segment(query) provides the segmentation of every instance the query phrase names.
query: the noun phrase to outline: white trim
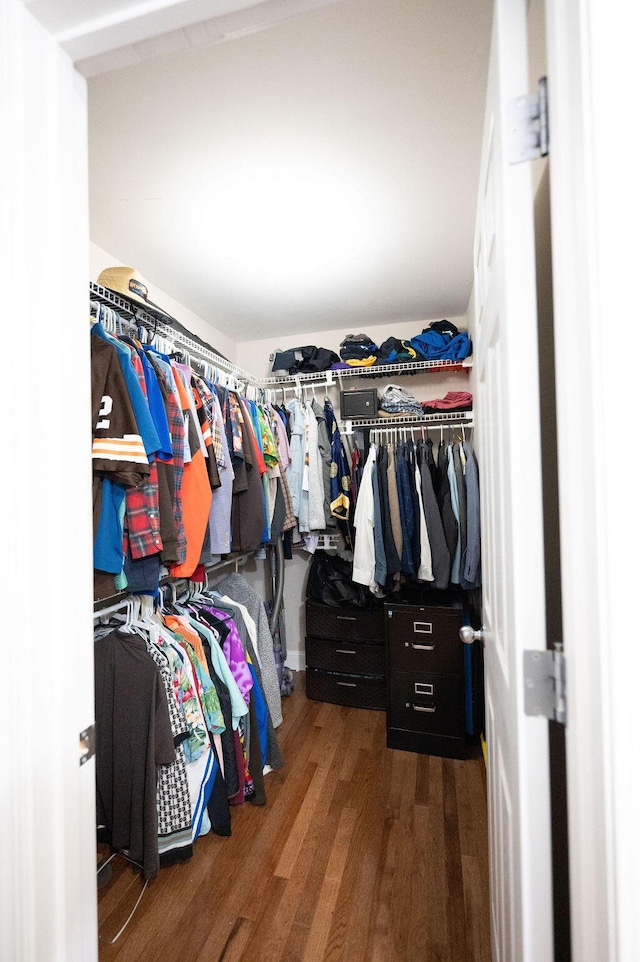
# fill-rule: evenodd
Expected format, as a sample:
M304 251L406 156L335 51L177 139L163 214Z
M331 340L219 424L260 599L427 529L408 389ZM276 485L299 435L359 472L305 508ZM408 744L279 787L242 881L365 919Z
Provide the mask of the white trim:
M304 671L306 668L305 652L303 651L289 649L285 661L285 665L293 671Z
M634 123L640 29L636 4L619 0L604 5L595 0L552 4L547 5L550 114L550 152L562 562L563 630L567 662L568 704L567 751L573 958L582 962L632 962L640 957L640 926L637 908L640 866L637 814L640 804L640 771L637 764L637 723L633 716L640 673L640 647L628 632L634 621L635 555L638 538L635 483L627 490L619 484L625 476L625 434L610 430L611 403L620 411L635 403L636 381L632 368L621 369L621 359L632 361L638 350L638 325L632 320L617 337L613 332L637 300L637 236L629 242L628 224L635 235L640 214Z
M57 35L61 46L72 58L83 75L89 77L179 51L222 42L261 31L320 8L338 3L342 0L236 0L217 1L214 5L211 0L147 0L137 4L122 7L103 16L78 23ZM212 6L216 7L216 16L211 16ZM91 16L91 4L85 4L86 8Z

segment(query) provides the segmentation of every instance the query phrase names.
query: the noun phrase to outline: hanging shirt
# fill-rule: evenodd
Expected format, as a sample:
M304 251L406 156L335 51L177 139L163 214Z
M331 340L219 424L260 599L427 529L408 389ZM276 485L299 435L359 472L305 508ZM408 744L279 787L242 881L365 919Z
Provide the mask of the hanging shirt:
M186 555L186 539L184 527L182 501L182 489L184 469L185 424L169 357L145 346L150 360L158 375L165 402L172 446L172 473L169 483L169 494L172 506L172 514L175 530L175 540L172 544L171 556L162 560L167 562L183 563ZM163 534L163 545L168 543Z
M96 780L97 825L106 827L110 844L117 850L126 850L131 858L143 865L143 878L154 878L159 866L158 843L158 823L156 801L157 765L171 765L175 760L175 750L166 696L158 668L146 650L145 640L137 635L117 631L95 641Z
M465 480L467 500L467 543L466 552L462 559L460 584L462 588L467 589L478 588L481 584L481 549L480 522L480 501L478 467L474 450L469 443L465 441L463 448L466 456L465 473Z
M131 405L134 411L136 421L148 459L152 458L162 447L150 413L148 404L141 388L138 376L133 366L131 348L106 332L100 323L92 324L91 333L92 337L99 337L111 344L115 347L124 378Z
M352 581L365 585L374 593L380 593L374 576L376 558L375 551L375 518L372 474L376 459L376 446L371 444L364 468L360 488L360 495L357 502L354 514L354 525L356 533L353 557Z
M305 435L305 425L302 407L298 399L294 398L285 405L290 414L290 438L289 442L290 464L286 473L295 517L299 519L302 499L302 492L304 465Z
M420 565L417 572L417 576L418 580L427 581L433 581L432 557L426 521L422 491L422 484L420 471L417 463L414 468L415 474L415 481L419 507L418 520L420 539Z
M342 520L348 520L350 508L350 478L347 460L334 411L330 399L325 398L325 418L331 443L331 514L335 517Z
M324 487L322 457L319 445L318 424L315 412L311 402L307 401L305 405L305 411L308 442L307 446L309 507L309 515L308 522L310 531L324 531L326 524L324 509L324 502L325 498Z
M115 346L96 336L91 337L91 378L92 388L93 470L95 474L107 477L126 486L134 486L148 478L150 471L148 458L131 402Z
M455 549L452 562L451 577L452 584L458 585L460 582L460 569L461 553L459 501L457 483L455 473L453 454L453 446L449 445L447 449L448 467L448 474L451 496L451 505L456 525L456 536Z
M219 444L215 446L220 482L220 486L213 491L209 516L210 547L213 554L228 554L231 549L231 509L233 494L233 486L234 476L230 453L227 443L221 407L217 393L213 393L212 398L212 413L214 422L218 427Z
M208 525L212 494L202 450L194 418L184 419L189 429L189 444L191 459L185 466L182 487L182 505L186 545L185 559L182 563L170 566L170 572L173 577L191 577L199 563L206 530ZM177 377L177 386L183 413L187 414L190 410L189 401L189 394L180 377Z

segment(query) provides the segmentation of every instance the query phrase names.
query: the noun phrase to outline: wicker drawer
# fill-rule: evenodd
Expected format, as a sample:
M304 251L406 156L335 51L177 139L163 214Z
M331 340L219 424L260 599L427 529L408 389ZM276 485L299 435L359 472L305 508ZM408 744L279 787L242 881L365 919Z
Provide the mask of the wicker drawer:
M343 672L362 674L383 674L385 670L385 654L383 645L351 644L347 641L339 641L306 637L306 663L307 667Z
M309 699L349 706L353 707L384 710L386 702L386 688L384 676L366 677L307 668L306 673L306 694Z
M366 610L351 608L335 608L312 602L306 602L306 633L310 636L318 638L327 638L339 641L348 640L354 642L383 643L385 635L384 609Z
M459 609L439 607L395 607L387 609L387 625L390 668L408 671L432 672L457 675L463 672L463 652L458 633L461 622L461 613Z
M389 675L389 699L387 721L390 728L454 736L461 736L464 732L463 680L457 676L391 671Z

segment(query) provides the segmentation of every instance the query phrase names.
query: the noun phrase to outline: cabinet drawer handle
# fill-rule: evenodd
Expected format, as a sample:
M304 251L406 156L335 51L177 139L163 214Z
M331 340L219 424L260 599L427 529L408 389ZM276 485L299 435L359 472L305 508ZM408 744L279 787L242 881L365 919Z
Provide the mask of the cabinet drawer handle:
M428 650L430 651L435 649L435 644L429 645L424 645L412 643L406 643L405 646L409 646L413 649L420 650Z
M340 686L347 687L357 687L356 683L349 683L341 681L338 681L336 684Z
M420 622L414 622L413 627L414 633L432 633L432 623Z
M354 650L336 649L336 653L341 653L351 655L355 655L358 653Z
M337 618L335 619L340 620L355 621L358 619L354 616L339 616L339 615L335 617Z
M420 706L413 703L411 706L413 710L418 712L435 713L436 709L436 706Z

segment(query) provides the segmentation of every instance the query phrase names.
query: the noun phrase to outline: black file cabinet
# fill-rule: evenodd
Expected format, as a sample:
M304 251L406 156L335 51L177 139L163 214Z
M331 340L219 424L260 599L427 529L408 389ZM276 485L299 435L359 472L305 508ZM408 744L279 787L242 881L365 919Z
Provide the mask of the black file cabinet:
M309 699L354 707L385 710L386 705L385 613L383 609L367 610L352 608L336 608L309 601L306 606L306 692Z
M465 758L464 655L458 632L462 622L462 608L449 607L406 605L386 605L385 610L386 644L388 677L387 696L387 747L454 758Z

